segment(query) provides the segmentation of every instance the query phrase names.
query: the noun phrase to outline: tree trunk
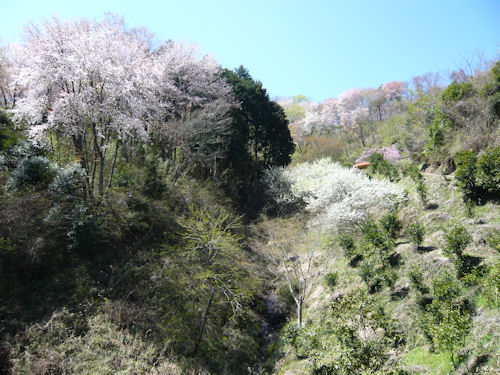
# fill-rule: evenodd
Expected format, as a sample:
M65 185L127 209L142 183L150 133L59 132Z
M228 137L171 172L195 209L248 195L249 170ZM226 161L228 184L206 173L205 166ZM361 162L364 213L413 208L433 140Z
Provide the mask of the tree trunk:
M297 300L297 322L299 330L301 327L302 329L302 311L303 301L301 300Z
M211 305L215 292L215 286L212 286L209 297L205 306L202 316L199 333L195 343L195 346L193 350L192 355L196 355L197 352L199 348L204 331L207 319L209 309Z
M105 159L104 155L101 155L99 159L99 165L100 163L99 170L99 195L102 196L104 192L104 167Z

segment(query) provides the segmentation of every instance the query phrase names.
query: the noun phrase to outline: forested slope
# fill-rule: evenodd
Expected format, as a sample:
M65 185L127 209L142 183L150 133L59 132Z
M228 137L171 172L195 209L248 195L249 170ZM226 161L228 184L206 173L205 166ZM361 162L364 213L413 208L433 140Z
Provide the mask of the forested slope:
M500 139L499 135L500 63L482 66L472 72L456 71L445 84L428 74L409 83L389 82L376 89L354 89L321 103L310 103L303 95L275 103L245 68L225 69L193 47L170 41L153 48L152 36L144 30L127 28L123 21L112 16L100 21L54 19L36 27L28 27L24 42L0 52L0 138L0 373L7 374L340 374L497 373L499 369L500 215ZM369 169L362 171L351 168L355 161L370 161Z

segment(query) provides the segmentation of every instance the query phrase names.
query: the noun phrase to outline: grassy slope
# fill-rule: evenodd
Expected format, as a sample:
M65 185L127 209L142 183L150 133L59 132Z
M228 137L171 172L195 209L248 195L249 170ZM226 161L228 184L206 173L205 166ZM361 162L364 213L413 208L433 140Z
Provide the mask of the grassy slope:
M410 283L407 276L409 268L416 264L423 272L424 279L427 283L442 267L454 268L441 249L446 228L455 220L464 224L472 235L473 241L466 250L466 254L483 258L483 263L488 264L498 261L498 254L485 243L484 239L494 229L500 229L500 205L492 203L477 207L473 218L467 218L465 208L460 193L454 185L452 176L445 176L426 172L424 176L429 193L429 201L426 208L417 195L414 182L407 177L399 182L409 193L409 203L401 211L399 216L404 225L412 219L420 220L426 226L426 235L422 249L417 252L404 236L397 241L396 250L401 256L402 264L397 268L398 279L393 289L409 287ZM451 360L446 353L429 353L427 341L418 328L416 320L418 314L415 299L415 292L411 291L406 298L393 300L390 295L391 290L386 287L381 291L375 294L376 298L397 322L407 339L406 346L395 354L407 370L417 373L436 374L447 374L452 368ZM363 284L357 269L350 267L337 243L332 240L331 245L323 250L316 265L318 273L322 275L334 270L339 273L339 283L334 291L328 291L319 277L305 310L305 324L319 324L320 319L328 309L331 297ZM478 302L471 336L468 341L468 348L476 352L485 351L499 347L500 341L498 334L500 328L498 312L487 307L476 287L468 287L465 292ZM297 359L294 354L289 353L277 363L276 375L311 374L312 367L309 359ZM495 369L500 368L498 357L491 355L488 365Z

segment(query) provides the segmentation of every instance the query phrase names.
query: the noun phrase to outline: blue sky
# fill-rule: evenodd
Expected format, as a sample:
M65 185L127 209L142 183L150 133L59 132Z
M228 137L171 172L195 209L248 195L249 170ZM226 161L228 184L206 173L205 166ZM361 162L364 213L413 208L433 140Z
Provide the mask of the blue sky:
M129 26L144 26L156 35L158 41L170 39L196 43L203 52L213 55L223 67L233 68L242 64L248 68L253 77L262 81L272 97L303 94L315 101L337 96L344 90L357 87L376 87L385 82L395 80L406 81L417 75L432 71L446 72L456 69L477 51L481 51L489 58L496 57L500 48L500 1L496 0L313 0L162 0L99 0L86 0L73 2L69 0L3 0L1 4L0 40L4 42L21 39L23 27L30 21L36 22L55 15L65 18L81 17L99 19L108 11L122 15Z

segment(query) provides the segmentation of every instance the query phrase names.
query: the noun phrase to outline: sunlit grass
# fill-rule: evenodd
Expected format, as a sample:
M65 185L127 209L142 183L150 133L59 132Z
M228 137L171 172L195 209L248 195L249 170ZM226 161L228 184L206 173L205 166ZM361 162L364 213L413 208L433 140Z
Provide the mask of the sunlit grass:
M406 354L404 358L404 362L407 367L416 367L425 369L425 374L432 375L444 375L450 373L453 369L453 365L450 357L448 353L430 353L427 346L415 348Z

